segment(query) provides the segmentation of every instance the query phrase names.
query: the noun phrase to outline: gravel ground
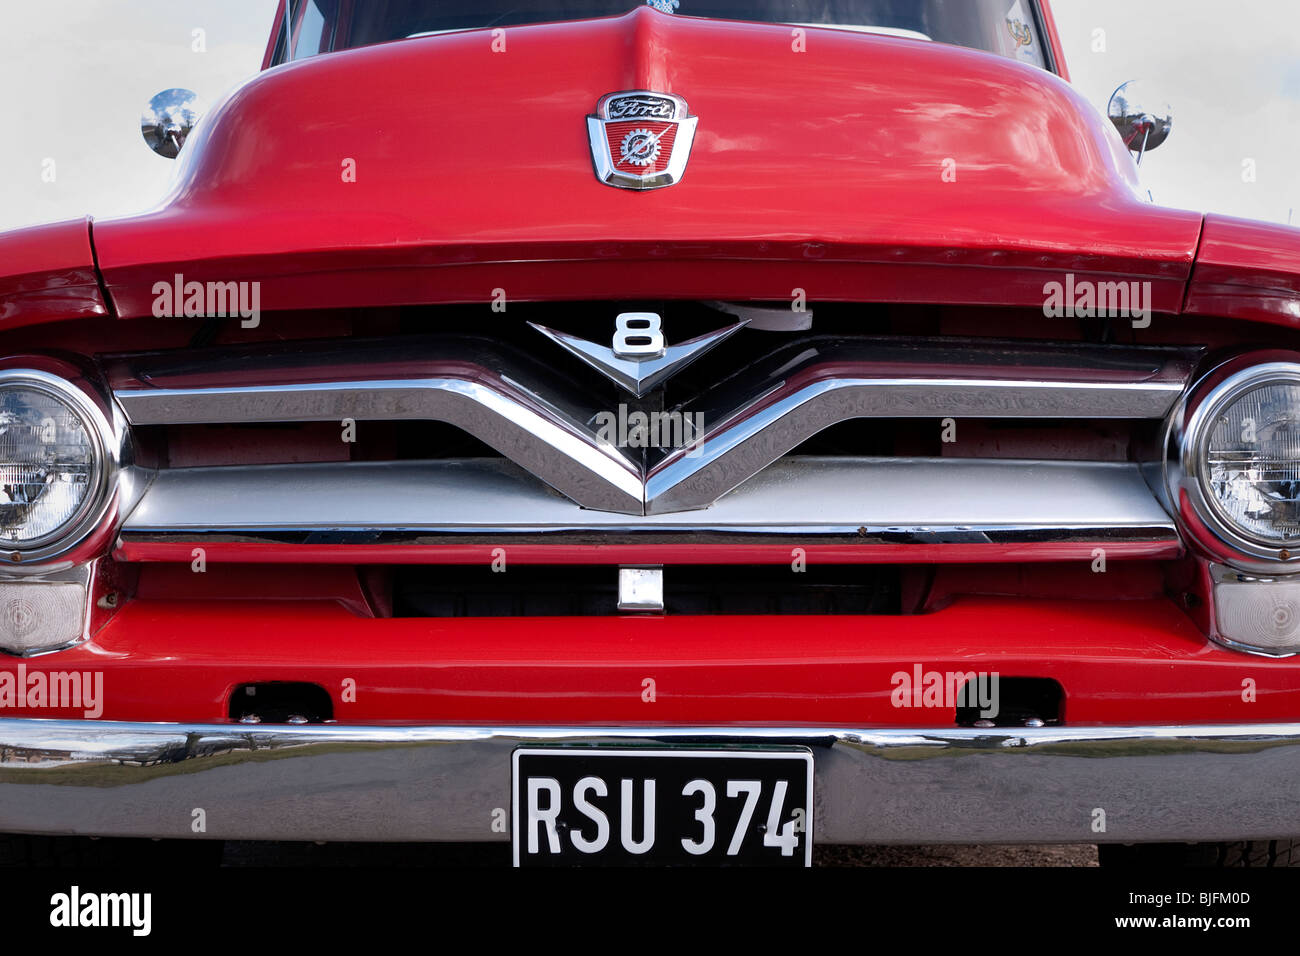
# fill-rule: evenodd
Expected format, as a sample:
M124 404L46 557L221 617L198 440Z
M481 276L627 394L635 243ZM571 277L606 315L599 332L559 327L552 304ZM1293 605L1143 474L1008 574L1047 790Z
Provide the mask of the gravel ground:
M509 866L509 847L503 844L475 845L453 844L327 844L227 842L223 862L224 866ZM998 866L1021 867L1060 866L1097 866L1097 851L1094 845L1019 846L1015 845L939 846L823 846L814 848L814 865L832 867L867 867Z
M1003 867L1098 866L1096 845L1048 845L1034 846L1012 845L937 845L933 846L834 846L814 847L814 864L818 866L841 867L867 866L872 867L908 866L912 867L993 866Z

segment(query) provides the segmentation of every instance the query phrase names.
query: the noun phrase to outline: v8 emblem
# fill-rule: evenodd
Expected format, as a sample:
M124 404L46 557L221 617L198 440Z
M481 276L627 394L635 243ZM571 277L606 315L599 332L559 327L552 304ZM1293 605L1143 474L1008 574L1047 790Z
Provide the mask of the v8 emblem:
M628 391L640 397L746 325L749 320L743 319L730 326L672 345L667 344L661 316L656 313L628 312L616 316L612 347L607 347L534 323L528 324Z

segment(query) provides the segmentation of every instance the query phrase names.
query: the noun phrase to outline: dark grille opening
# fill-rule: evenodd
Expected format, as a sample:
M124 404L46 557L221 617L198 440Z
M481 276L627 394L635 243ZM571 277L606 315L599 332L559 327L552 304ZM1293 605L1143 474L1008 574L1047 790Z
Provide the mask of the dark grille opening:
M672 615L743 615L902 614L899 568L877 566L811 566L799 573L785 566L677 566L664 569L665 613ZM393 576L394 617L469 617L600 616L617 614L617 568L605 566L512 566L500 573L488 567L400 567Z
M333 719L332 701L328 693L318 684L298 682L265 682L238 685L230 696L228 710L230 719L238 721L268 723L320 723Z
M341 423L330 422L152 426L136 429L142 459L172 468L249 464L283 464L317 462L424 460L502 457L496 450L455 426L435 421L357 421L348 433L354 440L345 442ZM929 457L1120 461L1141 457L1143 449L1153 448L1160 422L963 419L950 427L952 442L944 442L945 427L941 419L861 418L838 423L809 438L789 453L804 456Z
M957 707L956 724L963 727L987 726L1008 727L1039 726L1035 721L1042 721L1042 726L1056 726L1063 722L1064 690L1054 679L1022 677L998 677L995 683L986 676L979 676L975 687L959 690L957 699L963 703ZM994 705L985 710L981 705L990 702Z
M179 468L208 466L483 458L502 458L494 449L453 425L434 421L361 421L345 427L341 422L219 424L199 424L143 427L135 430L142 460L164 467Z
M401 421L397 422L358 422L353 460L381 461L386 460L427 460L431 459L501 457L494 449L459 428L445 423L432 421Z
M307 423L199 424L137 427L134 432L138 457L143 462L165 468L180 468L242 464L252 465L348 461L349 445L341 441L340 427L334 423Z
M955 441L942 444L939 454L945 457L1007 459L1038 459L1062 461L1117 461L1148 460L1155 456L1163 422L1158 420L972 419L956 423L953 429ZM933 426L937 434L942 426L936 421Z
M866 457L923 457L1100 461L1129 461L1153 444L1161 422L1045 419L986 419L964 418L946 426L942 418L863 418L840 422L807 439L791 451L790 455Z

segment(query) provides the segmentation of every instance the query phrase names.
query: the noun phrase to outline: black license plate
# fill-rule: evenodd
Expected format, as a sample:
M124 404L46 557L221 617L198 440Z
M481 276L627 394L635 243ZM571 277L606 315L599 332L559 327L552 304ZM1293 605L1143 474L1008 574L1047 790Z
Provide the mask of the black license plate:
M731 865L806 866L811 864L813 757L808 749L716 750L607 748L524 748L513 751L512 796L512 841L515 866L560 865Z

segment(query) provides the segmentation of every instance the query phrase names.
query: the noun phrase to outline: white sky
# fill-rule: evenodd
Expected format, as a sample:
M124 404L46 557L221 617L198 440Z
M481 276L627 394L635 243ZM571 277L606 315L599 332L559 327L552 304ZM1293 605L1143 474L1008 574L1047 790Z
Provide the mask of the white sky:
M166 192L175 163L151 152L140 134L140 117L152 95L171 87L190 88L209 104L259 70L277 4L273 0L0 0L0 229L90 215L100 219L153 207ZM205 30L206 53L192 52L194 29ZM43 182L42 165L47 157L55 160L55 182Z
M1173 132L1165 143L1142 160L1143 180L1159 204L1284 223L1293 208L1292 224L1300 227L1300 0L1056 0L1052 3L1074 86L1103 111L1113 89L1132 78L1154 86L1174 110ZM1105 30L1105 53L1092 52L1093 30ZM1254 159L1255 182L1243 182L1243 160Z
M100 219L150 208L165 194L174 163L152 154L141 138L138 119L151 96L168 87L190 88L209 104L259 68L277 0L0 0L0 230L91 214ZM1143 161L1144 181L1161 204L1281 222L1300 224L1300 0L1056 0L1053 4L1075 86L1102 111L1113 89L1125 80L1140 79L1173 104L1175 120L1171 138ZM1243 160L1254 160L1255 182L1243 181ZM193 51L195 29L203 29L206 52ZM54 159L54 182L42 180L43 162ZM1092 51L1097 29L1104 30L1105 52Z

